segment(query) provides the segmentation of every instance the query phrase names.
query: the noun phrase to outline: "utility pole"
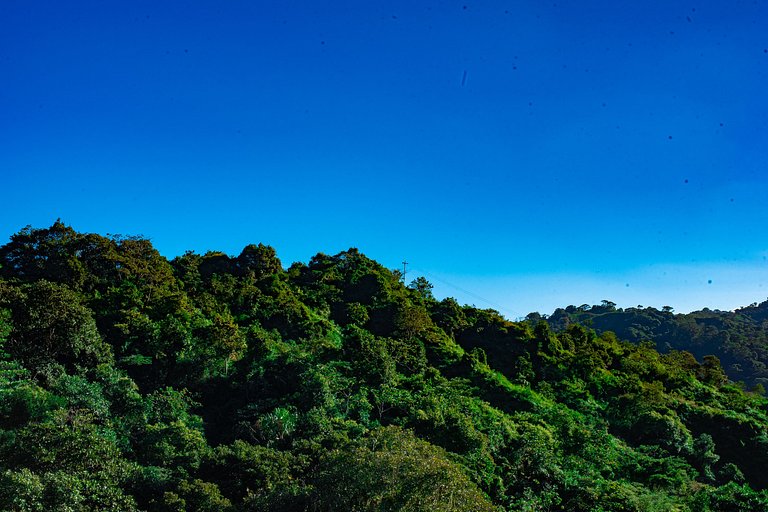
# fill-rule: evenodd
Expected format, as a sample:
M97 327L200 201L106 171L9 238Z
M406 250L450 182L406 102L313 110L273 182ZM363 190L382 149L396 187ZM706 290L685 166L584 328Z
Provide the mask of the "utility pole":
M406 283L406 279L407 267L408 262L404 260L402 263L403 263L403 281L404 285Z

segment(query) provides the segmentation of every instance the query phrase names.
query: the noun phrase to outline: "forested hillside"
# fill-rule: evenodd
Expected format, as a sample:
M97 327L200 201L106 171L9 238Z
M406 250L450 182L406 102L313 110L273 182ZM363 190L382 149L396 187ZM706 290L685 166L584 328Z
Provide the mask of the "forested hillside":
M59 222L46 229L24 228L0 250L0 508L11 511L617 511L768 511L768 400L731 382L716 358L675 350L656 351L653 343L633 344L622 339L647 337L596 331L568 320L554 329L542 321L510 322L495 312L435 299L423 278L405 287L398 272L387 269L353 249L334 255L321 254L285 269L270 246L248 245L239 255L187 253L168 262L145 238L81 234ZM728 324L717 324L718 333L730 333Z
M733 312L705 309L687 314L674 314L672 307L665 307L661 311L651 307L617 308L611 301L604 301L601 305L570 306L556 310L547 320L552 328L559 331L574 323L580 323L594 329L598 332L613 331L618 337L637 343L650 340L661 353L673 350L688 350L700 359L709 356L717 357L731 380L745 383L748 387L763 390L768 384L768 301L742 308ZM528 317L535 322L542 319L537 313Z

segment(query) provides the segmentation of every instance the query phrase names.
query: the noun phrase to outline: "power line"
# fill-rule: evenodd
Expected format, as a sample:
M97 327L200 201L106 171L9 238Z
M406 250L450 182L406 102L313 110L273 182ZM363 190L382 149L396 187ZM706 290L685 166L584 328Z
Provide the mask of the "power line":
M428 276L432 279L440 282L463 293L486 303L492 306L500 312L505 312L514 318L521 318L524 316L519 314L519 312L506 308L498 304L475 293L465 289L436 276L433 274L423 269L411 266L412 270L422 273Z

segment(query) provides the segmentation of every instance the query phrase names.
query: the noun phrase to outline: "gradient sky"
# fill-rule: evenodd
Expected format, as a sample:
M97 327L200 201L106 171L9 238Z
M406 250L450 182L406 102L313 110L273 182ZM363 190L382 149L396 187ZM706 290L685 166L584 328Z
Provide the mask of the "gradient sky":
M512 317L610 298L621 306L670 305L681 311L704 307L729 309L768 297L768 1L358 2L196 2L118 1L49 2L6 0L0 3L0 241L28 224L45 228L59 217L79 231L146 235L167 258L189 251L221 250L234 255L252 241L273 245L286 266L319 252L334 253L354 246L391 268L405 259L435 284L436 294L498 309Z

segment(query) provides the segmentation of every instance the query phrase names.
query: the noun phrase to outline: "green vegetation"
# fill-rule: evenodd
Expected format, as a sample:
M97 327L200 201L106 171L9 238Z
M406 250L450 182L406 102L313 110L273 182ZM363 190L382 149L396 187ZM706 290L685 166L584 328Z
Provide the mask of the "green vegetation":
M249 245L236 258L218 252L191 253L166 261L146 239L80 234L59 222L46 229L25 228L0 249L0 509L11 511L503 511L768 511L768 400L728 380L719 360L681 341L661 355L652 343L630 343L624 331L593 330L578 324L590 314L595 327L602 317L594 307L552 316L550 322L564 321L556 329L532 316L526 322L509 322L496 312L435 300L425 279L404 286L399 275L352 249L333 256L322 254L284 270L272 247ZM758 320L755 306L734 314ZM728 334L731 324L718 324L718 332Z
M659 351L682 350L690 351L696 358L707 361L706 356L715 356L730 379L736 382L744 382L750 389L763 392L768 383L768 301L742 308L732 312L705 309L688 314L674 314L672 307L666 306L660 310L651 307L617 308L611 301L605 301L600 305L570 306L558 309L546 319L552 328L559 331L574 323L588 326L599 332L612 331L622 339L638 343L651 340ZM541 320L541 316L535 313L527 317L534 322Z

